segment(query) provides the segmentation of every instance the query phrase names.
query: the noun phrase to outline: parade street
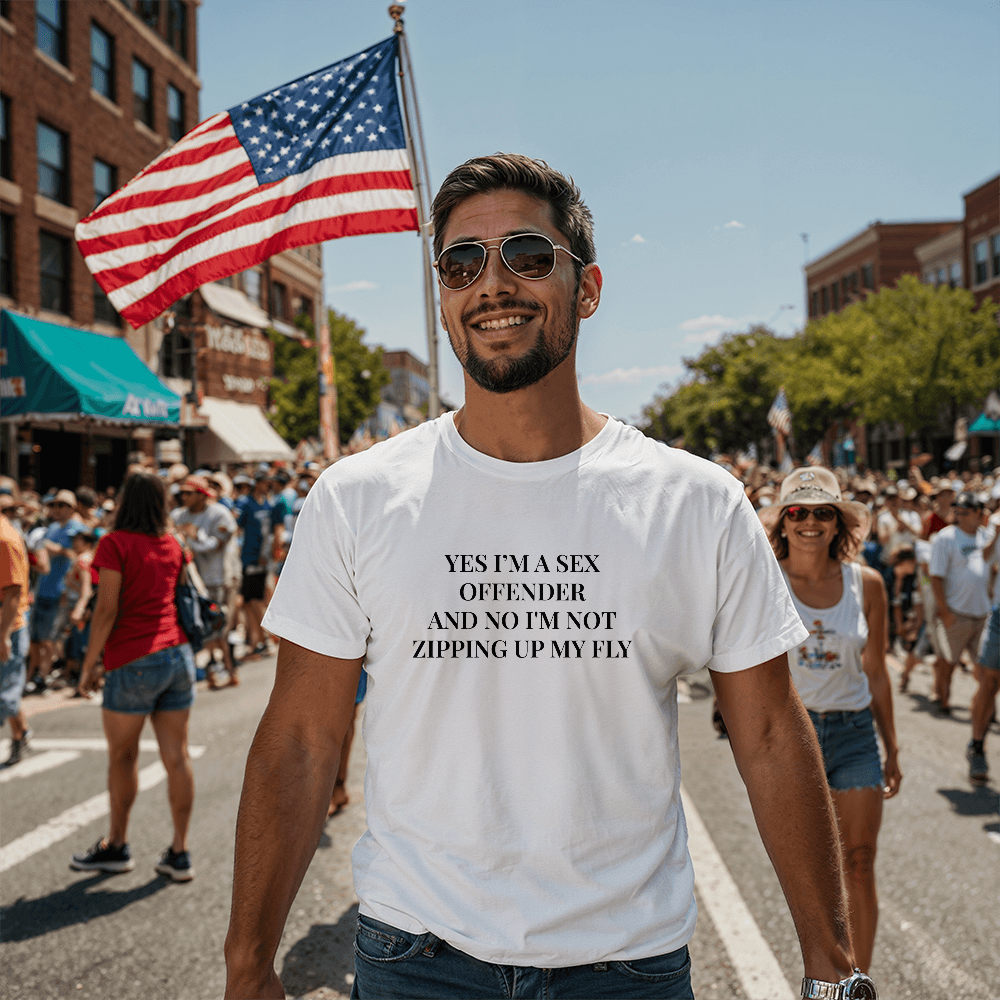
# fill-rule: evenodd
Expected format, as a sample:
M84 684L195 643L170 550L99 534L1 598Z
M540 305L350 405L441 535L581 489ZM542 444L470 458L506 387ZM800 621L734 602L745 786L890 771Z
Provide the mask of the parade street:
M106 756L99 703L64 700L58 694L26 700L35 743L20 765L0 772L3 813L0 877L3 883L0 956L6 1000L65 998L172 1000L221 997L224 984L223 944L228 920L235 820L246 752L270 689L274 660L246 664L240 687L199 692L189 730L197 794L190 839L197 878L175 885L152 869L171 832L162 771L149 726L141 746L139 792L129 831L135 870L116 876L72 872L69 855L87 847L107 831ZM929 705L930 671L925 665L914 675L909 694L895 697L904 781L899 796L886 804L877 865L881 918L872 972L888 1000L996 1000L1000 995L1000 829L996 778L1000 775L1000 741L995 724L987 745L994 780L976 791L966 780L967 705L974 683L966 674L955 677L953 719L937 717ZM682 683L679 707L685 802L698 883L699 925L691 947L698 998L796 998L802 963L791 918L759 838L729 747L713 730L707 671ZM276 964L289 996L321 998L346 997L351 990L355 904L348 853L364 827L362 783L365 759L358 725L348 784L350 805L329 821L285 928ZM448 774L429 774L428 781L448 782Z

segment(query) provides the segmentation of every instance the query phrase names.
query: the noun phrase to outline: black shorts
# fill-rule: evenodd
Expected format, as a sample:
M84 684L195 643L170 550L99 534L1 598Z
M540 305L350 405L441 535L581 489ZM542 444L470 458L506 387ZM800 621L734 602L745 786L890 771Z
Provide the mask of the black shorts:
M266 572L263 567L248 566L243 568L243 575L241 587L241 594L245 601L264 600L264 595Z

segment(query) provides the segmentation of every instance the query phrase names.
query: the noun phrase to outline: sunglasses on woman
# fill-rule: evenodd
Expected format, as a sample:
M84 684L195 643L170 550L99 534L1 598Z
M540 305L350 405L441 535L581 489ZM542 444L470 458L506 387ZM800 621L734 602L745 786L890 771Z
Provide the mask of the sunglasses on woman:
M795 505L787 507L784 512L784 516L789 520L795 522L805 521L811 513L817 521L828 522L835 520L837 516L835 508L825 506L813 507Z
M585 263L565 247L555 244L543 234L528 233L509 236L501 239L499 246L487 246L491 241L475 241L456 243L444 249L434 266L438 271L441 283L450 290L460 290L475 282L484 269L489 249L498 249L502 260L506 267L517 276L531 280L541 280L550 276L554 272L557 250L562 250L580 263Z

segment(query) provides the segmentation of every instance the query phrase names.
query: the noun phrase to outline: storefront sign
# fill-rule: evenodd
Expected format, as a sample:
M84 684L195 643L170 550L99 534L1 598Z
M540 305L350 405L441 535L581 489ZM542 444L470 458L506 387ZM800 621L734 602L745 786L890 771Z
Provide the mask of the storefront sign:
M209 349L217 350L236 355L242 355L256 360L268 362L271 360L270 345L265 337L227 326L221 327L206 326L207 341Z
M0 379L0 398L20 398L26 396L26 388L25 379L21 376L14 376Z

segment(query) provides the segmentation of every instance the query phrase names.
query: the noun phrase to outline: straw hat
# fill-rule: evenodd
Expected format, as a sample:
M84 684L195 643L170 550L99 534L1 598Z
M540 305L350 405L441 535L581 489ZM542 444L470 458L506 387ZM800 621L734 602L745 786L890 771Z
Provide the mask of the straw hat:
M835 506L840 512L849 532L860 542L865 538L870 528L871 516L867 506L859 502L843 499L839 483L834 473L824 467L812 466L793 470L783 481L778 502L760 511L760 520L768 531L779 521L785 508L793 505L814 506Z

